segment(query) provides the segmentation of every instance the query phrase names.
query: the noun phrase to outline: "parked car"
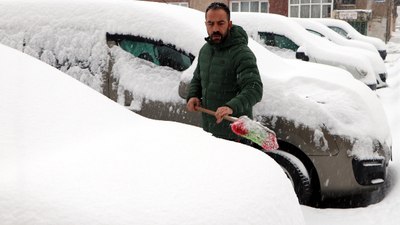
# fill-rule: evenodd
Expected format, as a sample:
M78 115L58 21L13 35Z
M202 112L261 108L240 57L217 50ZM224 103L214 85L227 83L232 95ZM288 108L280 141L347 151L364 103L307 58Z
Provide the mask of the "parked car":
M384 62L376 48L372 44L356 40L349 40L322 24L307 18L291 18L296 22L306 29L308 31L321 37L327 38L329 40L339 45L357 48L356 52L357 51L359 55L364 55L369 57L371 63L374 70L376 74L380 75L376 77L377 79L377 88L387 87L388 86L386 82L387 76L387 71Z
M240 225L244 223L261 225L268 221L277 224L292 225L305 224L300 206L291 184L274 160L248 146L215 138L196 127L173 122L151 120L131 112L104 96L49 65L12 48L0 44L0 93L1 99L0 122L1 126L0 145L0 212L1 224L39 225L52 224L73 224L96 225L103 224L122 225L131 224L194 225L205 224ZM287 217L275 212L284 212Z
M380 54L383 60L384 59L385 60L387 55L387 51L385 43L381 40L379 38L367 36L360 33L348 23L346 21L337 19L325 18L315 18L311 19L314 20L327 26L339 34L347 38L347 39L363 41L368 43L373 44Z
M290 50L293 56L299 59L306 61L330 65L345 69L351 73L355 78L362 81L373 90L377 88L376 78L380 74L374 71L372 60L366 56L358 54L355 49L344 47L318 37L308 32L301 26L287 17L275 14L245 13L233 13L232 18L247 31L250 36L265 46L270 50L283 57L287 57L287 54L280 54L282 49Z
M88 85L140 115L155 119L173 121L200 126L200 113L187 113L186 108L186 91L197 63L196 58L207 34L204 25L204 13L191 9L158 3L138 1L105 2L101 1L56 2L48 0L39 2L6 1L1 3L0 12L0 42L22 51L44 61ZM322 196L338 197L373 191L382 186L386 178L386 168L391 158L391 136L383 108L376 94L346 71L335 67L292 60L284 59L273 54L250 38L249 45L256 56L262 80L265 85L262 101L254 107L255 120L275 130L281 149L267 153L281 165L293 183L297 195L301 204L311 204Z

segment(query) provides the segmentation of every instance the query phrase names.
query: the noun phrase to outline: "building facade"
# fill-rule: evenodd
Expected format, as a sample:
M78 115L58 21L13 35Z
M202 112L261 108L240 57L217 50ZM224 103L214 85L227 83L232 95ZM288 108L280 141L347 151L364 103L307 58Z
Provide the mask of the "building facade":
M148 0L151 1L161 2L193 8L204 12L209 4L216 1L222 2L228 5L232 12L247 12L274 13L290 17L313 18L333 18L345 20L357 29L360 33L371 36L377 37L387 42L391 36L391 32L395 30L395 23L397 16L397 6L400 5L400 0Z

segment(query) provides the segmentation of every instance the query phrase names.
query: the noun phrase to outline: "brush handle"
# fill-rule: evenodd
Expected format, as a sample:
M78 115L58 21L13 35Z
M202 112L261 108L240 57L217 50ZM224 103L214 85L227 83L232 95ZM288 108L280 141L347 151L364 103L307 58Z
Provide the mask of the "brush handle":
M215 116L215 111L210 110L205 108L200 107L196 107L197 111L204 112L202 113L207 113L207 114ZM224 116L223 119L228 120L226 121L234 122L238 120L238 118L230 116Z

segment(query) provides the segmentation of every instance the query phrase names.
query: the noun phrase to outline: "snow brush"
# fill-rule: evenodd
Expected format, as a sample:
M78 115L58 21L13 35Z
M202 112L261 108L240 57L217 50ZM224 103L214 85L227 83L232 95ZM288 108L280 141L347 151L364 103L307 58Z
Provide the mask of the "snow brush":
M230 116L224 116L223 119L232 122L230 125L232 131L237 135L247 139L257 144L262 147L266 151L275 150L279 148L275 132L256 121L252 120L246 116L241 116L238 118ZM215 116L215 111L214 111L200 107L195 108L201 112L211 115Z

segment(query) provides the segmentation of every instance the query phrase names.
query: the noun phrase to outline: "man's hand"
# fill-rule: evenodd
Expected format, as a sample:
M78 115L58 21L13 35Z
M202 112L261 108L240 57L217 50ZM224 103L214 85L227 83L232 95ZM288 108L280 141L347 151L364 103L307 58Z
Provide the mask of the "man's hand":
M223 119L224 116L227 116L233 113L233 110L230 108L226 106L221 106L223 107L219 107L216 111L215 116L217 120L216 123L220 123Z
M197 107L201 105L200 99L195 97L191 97L193 98L190 98L187 104L187 110L191 112L197 111Z

